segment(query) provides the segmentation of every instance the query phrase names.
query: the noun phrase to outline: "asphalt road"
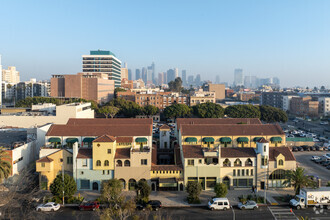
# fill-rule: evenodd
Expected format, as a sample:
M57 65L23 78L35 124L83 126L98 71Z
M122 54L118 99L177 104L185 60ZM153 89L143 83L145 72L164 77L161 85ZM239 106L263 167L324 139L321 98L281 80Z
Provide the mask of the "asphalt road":
M330 210L318 208L310 208L302 210L297 210L293 209L290 213L290 206L270 206L272 207L263 206L256 210L240 210L236 208L232 210L220 211L210 211L205 207L183 208L163 208L158 211L153 211L149 214L142 211L137 212L143 219L152 220L157 215L157 219L174 220L198 220L202 219L205 220L222 219L227 220L254 219L269 220L273 219L282 220L295 219L298 217L308 217L311 219L330 219ZM55 213L50 213L47 217L42 219L51 219L49 220L58 219L63 220L80 219L84 220L91 219L99 219L97 212L87 211L80 211L76 209L70 208L60 208L62 209Z
M329 153L329 151L305 151L301 152L293 152L293 153L296 158L297 164L302 167L305 168L307 174L310 174L317 175L320 179L321 177L322 185L326 185L327 182L330 181L330 170L327 169L323 166L319 164L317 164L310 160L312 156L321 156L327 153Z

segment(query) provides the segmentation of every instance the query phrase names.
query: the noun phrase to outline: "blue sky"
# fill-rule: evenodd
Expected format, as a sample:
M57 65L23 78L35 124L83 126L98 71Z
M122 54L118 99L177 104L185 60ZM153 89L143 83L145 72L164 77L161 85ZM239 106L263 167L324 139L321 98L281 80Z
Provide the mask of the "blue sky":
M74 73L81 71L81 55L88 54L90 50L99 49L112 50L120 60L128 63L128 67L134 69L149 65L154 60L157 72L165 71L170 68L176 67L187 70L187 74L201 74L202 78L214 80L216 75L220 75L220 80L232 83L234 68L242 68L245 75L255 75L261 77L276 76L280 78L282 86L311 86L330 85L330 1L312 0L279 0L275 1L269 0L187 1L117 1L45 1L28 1L0 0L1 11L0 16L0 52L3 66L16 66L24 81L30 78L49 79L51 74Z

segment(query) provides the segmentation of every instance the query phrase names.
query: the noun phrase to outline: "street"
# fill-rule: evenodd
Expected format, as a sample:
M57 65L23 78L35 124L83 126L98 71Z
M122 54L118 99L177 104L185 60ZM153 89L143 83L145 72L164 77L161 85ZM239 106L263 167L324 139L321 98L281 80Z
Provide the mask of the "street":
M176 208L163 208L158 211L151 211L148 218L148 213L139 210L136 214L142 217L142 219L153 219L157 216L161 217L162 215L163 219L196 220L203 219L208 220L219 219L230 220L237 219L235 220L246 219L260 219L264 220L271 219L281 219L285 220L292 219L297 219L297 217L308 217L312 219L330 219L330 210L318 208L310 208L303 210L297 210L293 209L291 213L289 206L263 206L256 210L240 210L235 207L233 209L224 211L211 211L204 207ZM80 211L76 209L72 208L61 208L61 210L55 213L51 213L44 219L59 219L63 220L76 219L99 219L97 212L87 211Z

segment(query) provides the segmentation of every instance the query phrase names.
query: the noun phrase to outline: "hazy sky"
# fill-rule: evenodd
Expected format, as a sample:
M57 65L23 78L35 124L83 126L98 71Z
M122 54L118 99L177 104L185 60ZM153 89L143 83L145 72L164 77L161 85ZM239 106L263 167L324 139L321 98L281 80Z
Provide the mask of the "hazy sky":
M170 68L178 67L181 75L181 69L186 69L188 75L201 73L202 79L215 80L215 75L220 75L220 80L232 83L234 68L242 68L245 75L255 75L261 77L278 76L282 86L311 86L330 85L330 1L312 0L266 0L254 1L250 0L182 1L138 0L126 1L122 0L110 1L75 1L71 0L59 1L0 0L0 52L3 66L16 66L24 81L30 78L49 79L51 74L74 73L81 71L81 55L88 54L90 50L98 49L111 50L122 62L126 62L135 74L135 69L155 63L157 72L165 71Z

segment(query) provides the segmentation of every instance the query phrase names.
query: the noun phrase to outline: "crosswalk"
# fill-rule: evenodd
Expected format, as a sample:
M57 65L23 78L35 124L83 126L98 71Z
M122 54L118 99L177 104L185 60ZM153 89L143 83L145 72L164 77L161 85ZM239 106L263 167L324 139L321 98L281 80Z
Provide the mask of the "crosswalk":
M273 216L275 220L298 220L298 219L295 215L293 211L288 207L272 206L268 206L268 208Z

